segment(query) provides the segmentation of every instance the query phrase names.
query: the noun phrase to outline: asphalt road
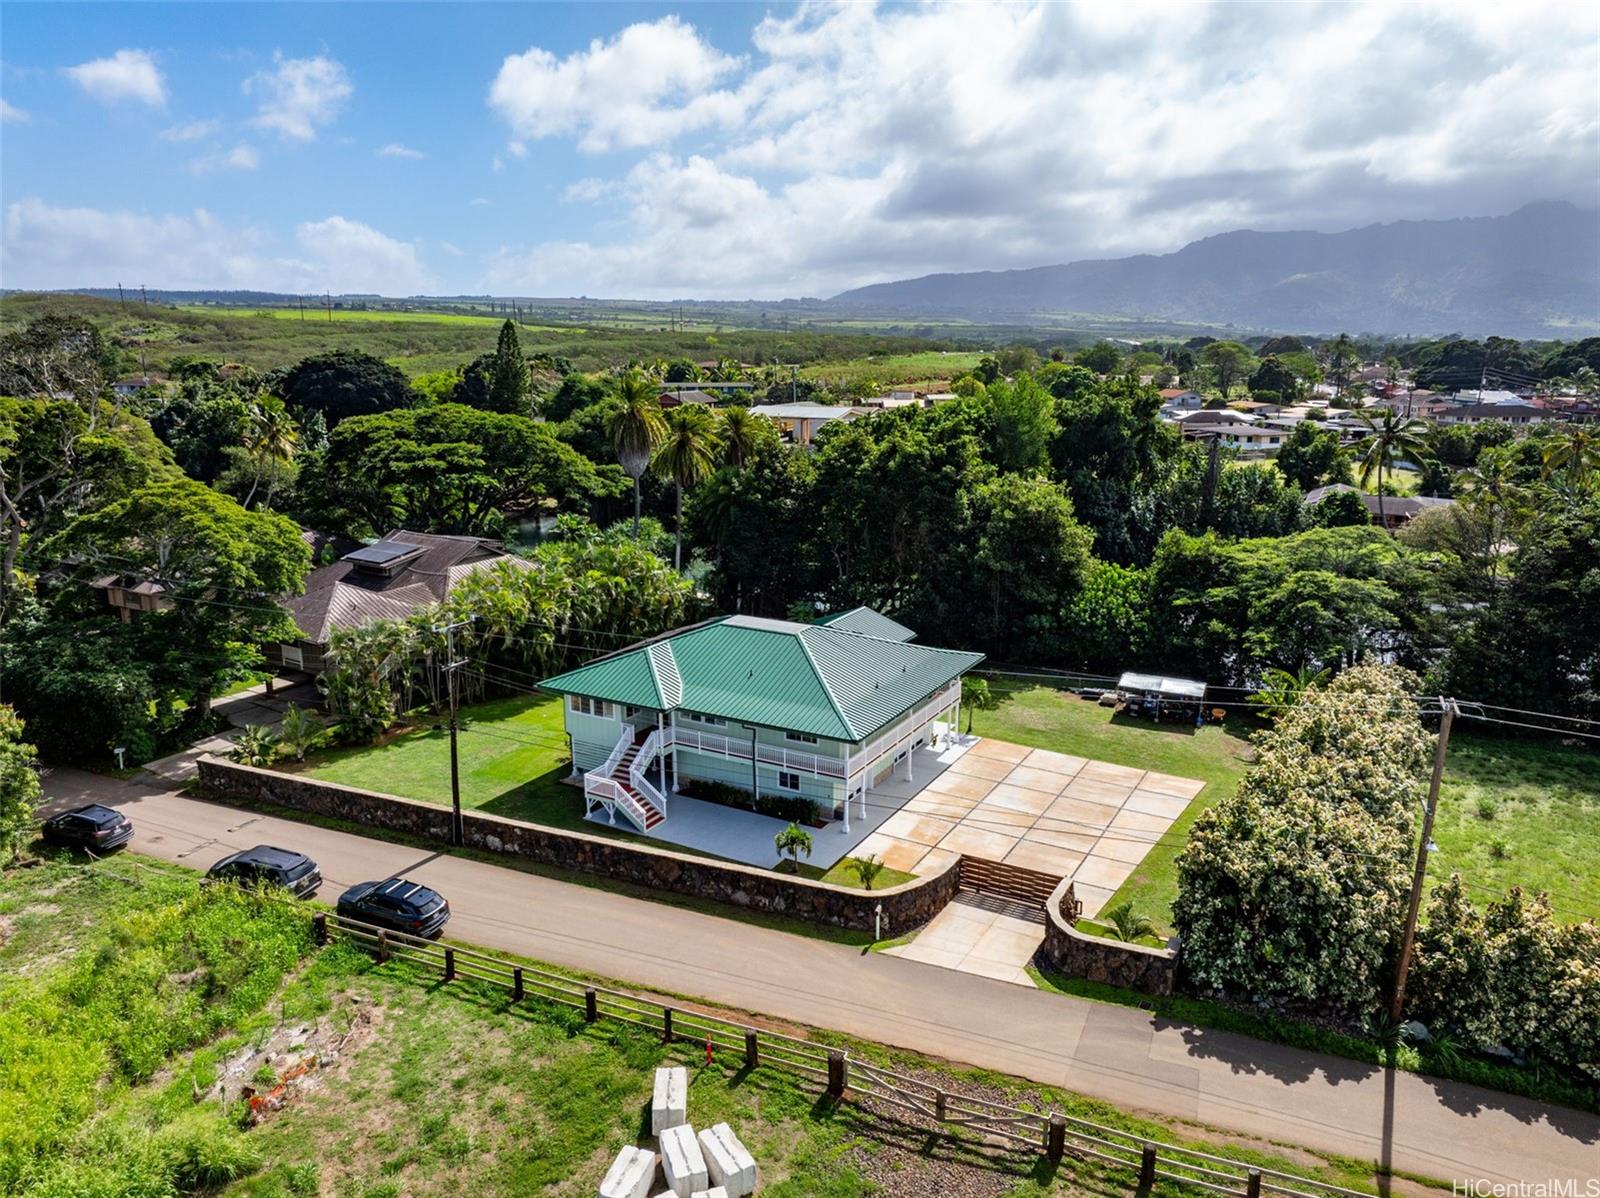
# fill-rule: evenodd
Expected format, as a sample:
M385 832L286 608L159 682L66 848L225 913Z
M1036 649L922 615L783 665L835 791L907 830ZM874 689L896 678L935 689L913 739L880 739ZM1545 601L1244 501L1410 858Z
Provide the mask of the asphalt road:
M449 937L619 979L635 986L706 1000L1064 1087L1123 1106L1304 1145L1445 1180L1533 1181L1600 1176L1600 1117L1456 1083L1436 1081L1151 1017L1139 1010L1065 997L497 866L183 797L149 776L130 782L60 768L45 778L50 810L93 800L126 810L137 826L132 851L203 869L234 850L268 842L306 851L322 865L326 901L355 881L404 874L440 890L453 905Z

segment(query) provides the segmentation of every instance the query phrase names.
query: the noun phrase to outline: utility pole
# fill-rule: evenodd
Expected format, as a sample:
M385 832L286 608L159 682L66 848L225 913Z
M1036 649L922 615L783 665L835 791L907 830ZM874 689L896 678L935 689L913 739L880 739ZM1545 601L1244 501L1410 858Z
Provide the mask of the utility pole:
M119 280L117 286L119 297L119 305L125 313L127 311L123 287Z
M465 659L456 659L454 648L454 634L456 630L471 626L472 618L436 627L432 631L445 633L447 637L446 661L442 669L447 681L449 712L450 757L452 804L451 843L456 846L464 844L464 831L460 795L458 753L458 693L456 681L456 672L468 663Z
M1426 807L1418 847L1417 859L1409 901L1408 912L1397 968L1390 1010L1391 1021L1398 1023L1401 1017L1408 973L1413 952L1415 935L1431 842L1431 831L1434 823L1453 718L1457 710L1456 700L1440 697L1441 721Z

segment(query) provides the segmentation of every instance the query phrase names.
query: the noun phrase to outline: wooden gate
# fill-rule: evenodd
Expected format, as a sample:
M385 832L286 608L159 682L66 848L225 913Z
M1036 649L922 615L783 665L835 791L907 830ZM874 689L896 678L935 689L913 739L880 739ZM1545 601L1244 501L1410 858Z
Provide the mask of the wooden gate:
M1022 903L1043 910L1050 896L1061 881L1060 877L1014 865L963 855L960 864L959 890L966 892L991 895Z

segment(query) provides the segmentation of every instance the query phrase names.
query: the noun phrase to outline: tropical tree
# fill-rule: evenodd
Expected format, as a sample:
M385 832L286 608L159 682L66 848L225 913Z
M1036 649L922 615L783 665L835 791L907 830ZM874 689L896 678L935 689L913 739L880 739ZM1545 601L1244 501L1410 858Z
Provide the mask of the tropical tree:
M790 872L798 873L798 863L800 856L810 857L813 845L811 834L796 823L791 823L774 836L776 850L782 855L787 855L790 859Z
M1573 490L1579 493L1583 493L1600 474L1600 435L1593 426L1572 422L1559 434L1549 439L1542 452L1544 477L1548 478L1557 471L1564 470Z
M290 702L284 713L278 729L279 738L286 749L293 754L296 761L304 761L306 755L320 743L324 735L323 725L310 711Z
M8 863L32 834L34 809L41 796L41 787L36 766L36 750L23 740L24 724L9 706L0 705L0 864Z
M1370 436L1358 463L1359 477L1362 487L1368 487L1376 476L1380 524L1387 528L1385 505L1385 476L1392 473L1395 463L1402 460L1415 461L1427 455L1429 425L1418 418L1404 417L1392 409L1384 408L1375 412L1365 409L1357 411L1356 415L1369 431Z
M960 703L967 708L968 717L966 732L969 736L972 731L974 713L979 710L988 711L996 709L1000 700L992 692L987 679L969 675L962 678Z
M1359 355L1353 342L1348 334L1342 333L1325 347L1328 375L1334 385L1336 394L1342 395L1354 368L1359 362Z
M848 866L867 891L872 890L875 881L885 867L885 862L876 855L871 854L861 857L851 857L847 859Z
M268 728L262 725L254 725L246 728L239 734L230 755L233 760L242 764L262 768L270 766L277 757L280 746L278 737Z
M493 411L527 415L532 378L521 350L515 325L509 318L502 326L489 370L488 385L488 406Z
M1327 668L1319 670L1307 667L1295 672L1271 667L1264 672L1260 688L1249 696L1249 702L1268 716L1278 717L1294 707L1309 687L1326 685L1330 672Z
M763 443L774 439L772 425L763 418L752 414L748 408L734 406L721 411L720 426L721 443L725 462L736 469L742 469Z
M674 568L682 570L683 492L697 486L714 472L721 441L716 419L708 409L698 404L683 404L671 411L665 418L666 433L655 453L652 465L657 474L671 481L675 487L675 525Z
M607 418L606 430L623 471L634 483L634 536L638 534L641 504L640 480L650 465L656 449L665 437L667 430L653 385L638 370L630 370L618 377L614 394L621 405Z
M1226 400L1234 383L1248 376L1254 361L1248 349L1237 341L1215 341L1203 347L1199 356L1200 362L1211 371L1222 397Z
M1109 925L1121 940L1131 942L1155 933L1155 925L1147 915L1135 912L1131 899L1102 912L1101 921Z
M281 401L268 397L250 405L244 436L244 447L254 466L253 480L242 504L248 508L265 474L271 472L264 506L270 509L273 491L276 484L276 472L272 468L285 466L292 461L298 449L299 435L295 422Z

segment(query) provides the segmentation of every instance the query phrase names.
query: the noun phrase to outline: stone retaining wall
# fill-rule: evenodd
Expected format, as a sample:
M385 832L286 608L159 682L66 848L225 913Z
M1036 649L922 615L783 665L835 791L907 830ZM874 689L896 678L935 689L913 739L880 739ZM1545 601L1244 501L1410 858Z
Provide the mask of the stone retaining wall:
M1039 953L1054 968L1067 976L1113 985L1151 995L1169 995L1173 992L1177 974L1178 954L1175 950L1150 947L1079 933L1073 925L1076 920L1062 914L1074 906L1071 882L1063 881L1052 894L1046 905L1046 934Z
M468 846L649 887L857 931L873 932L875 908L882 907L884 937L901 935L927 922L954 897L960 881L959 857L941 870L895 887L870 892L851 889L647 845L573 831L565 831L470 811L463 813L464 837ZM451 813L448 808L271 770L255 768L210 755L198 760L201 786L216 798L266 803L448 843Z

